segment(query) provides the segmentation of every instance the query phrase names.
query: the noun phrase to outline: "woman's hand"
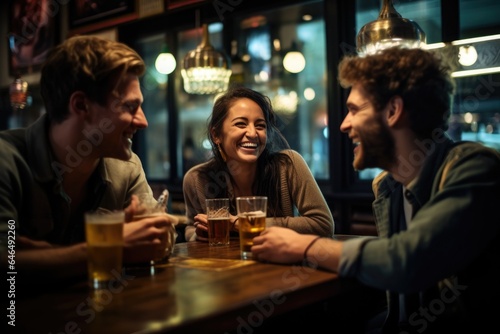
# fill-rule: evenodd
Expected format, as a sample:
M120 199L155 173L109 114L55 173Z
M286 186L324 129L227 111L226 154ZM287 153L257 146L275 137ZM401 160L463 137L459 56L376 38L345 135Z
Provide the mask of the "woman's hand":
M232 231L239 231L239 221L238 216L234 216L230 215L230 220L231 224L230 229Z
M193 224L196 229L195 231L197 236L198 241L199 240L208 241L208 218L206 214L197 214L194 218L194 224Z
M193 225L196 229L196 233L198 241L199 240L207 241L208 239L208 219L206 214L197 214L194 218L194 223ZM237 217L238 218L239 217L230 215L231 229L231 231L239 231L239 224Z

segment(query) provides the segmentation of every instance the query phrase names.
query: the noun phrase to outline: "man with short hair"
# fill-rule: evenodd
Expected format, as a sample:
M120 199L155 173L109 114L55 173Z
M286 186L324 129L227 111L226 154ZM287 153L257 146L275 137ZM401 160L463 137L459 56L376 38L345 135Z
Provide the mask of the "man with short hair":
M41 71L41 92L47 112L27 128L0 131L0 231L6 245L7 233L15 235L15 265L19 279L27 279L29 273L35 273L38 279L53 280L69 278L84 274L86 270L86 249L84 229L84 213L99 208L110 210L126 210L127 221L131 220L138 203L135 194L152 192L139 159L132 151L132 138L137 130L146 128L148 124L141 106L143 99L138 78L145 73L145 64L139 55L125 44L89 36L76 36L66 40L51 51ZM165 215L124 224L124 263L147 262L162 255L167 241L167 229L172 222L172 217ZM6 254L2 254L3 265Z

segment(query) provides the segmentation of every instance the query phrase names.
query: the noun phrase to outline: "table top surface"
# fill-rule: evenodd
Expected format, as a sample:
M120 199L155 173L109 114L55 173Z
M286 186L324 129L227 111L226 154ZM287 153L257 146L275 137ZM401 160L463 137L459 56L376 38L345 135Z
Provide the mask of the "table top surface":
M265 318L281 314L333 297L348 286L336 274L302 265L280 265L240 259L238 240L231 240L230 246L209 247L207 243L193 242L176 244L173 256L168 263L154 267L141 266L126 268L121 279L109 285L107 289L95 291L85 282L79 282L16 301L16 332L29 333L39 332L48 333L131 333L192 332L203 328L203 333L220 332L236 328L239 321L258 311Z

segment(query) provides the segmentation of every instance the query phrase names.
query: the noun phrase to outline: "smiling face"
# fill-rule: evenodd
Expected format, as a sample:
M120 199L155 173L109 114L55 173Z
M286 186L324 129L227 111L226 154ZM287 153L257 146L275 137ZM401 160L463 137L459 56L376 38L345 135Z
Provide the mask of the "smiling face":
M377 112L364 91L359 85L353 85L347 101L348 112L343 121L340 127L341 131L348 134L354 145L354 157L353 166L355 170L359 170L376 167L387 169L394 160L395 145L393 136L391 134L387 125L383 119L384 112Z
M118 88L119 97L112 96L108 97L105 107L95 102L88 103L92 108L92 129L86 131L93 134L94 144L101 135L102 139L97 148L96 152L98 157L109 157L124 160L130 159L132 152L132 137L138 129L146 128L148 125L145 115L141 107L143 100L143 96L141 92L138 78L134 75L128 75L123 81Z
M267 140L267 126L263 112L259 105L250 99L246 98L239 98L232 103L222 125L222 130L219 136L212 134L215 142L220 144L227 157L227 162L233 160L241 163L252 164L256 164L258 158L264 150Z

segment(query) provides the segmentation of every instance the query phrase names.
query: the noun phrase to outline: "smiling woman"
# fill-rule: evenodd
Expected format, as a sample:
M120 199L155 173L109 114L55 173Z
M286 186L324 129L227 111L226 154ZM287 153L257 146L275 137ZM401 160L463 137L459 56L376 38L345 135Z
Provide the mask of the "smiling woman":
M302 233L308 233L331 237L334 231L333 218L324 198L309 168L300 154L290 149L288 143L277 127L277 120L269 98L249 88L235 86L216 99L208 125L208 139L212 146L213 157L208 161L191 168L184 177L183 187L188 223L186 230L186 240L205 240L207 235L207 219L204 208L205 198L229 198L231 218L236 234L239 227L236 216L235 199L240 196L268 196L268 203L266 225L285 226Z

